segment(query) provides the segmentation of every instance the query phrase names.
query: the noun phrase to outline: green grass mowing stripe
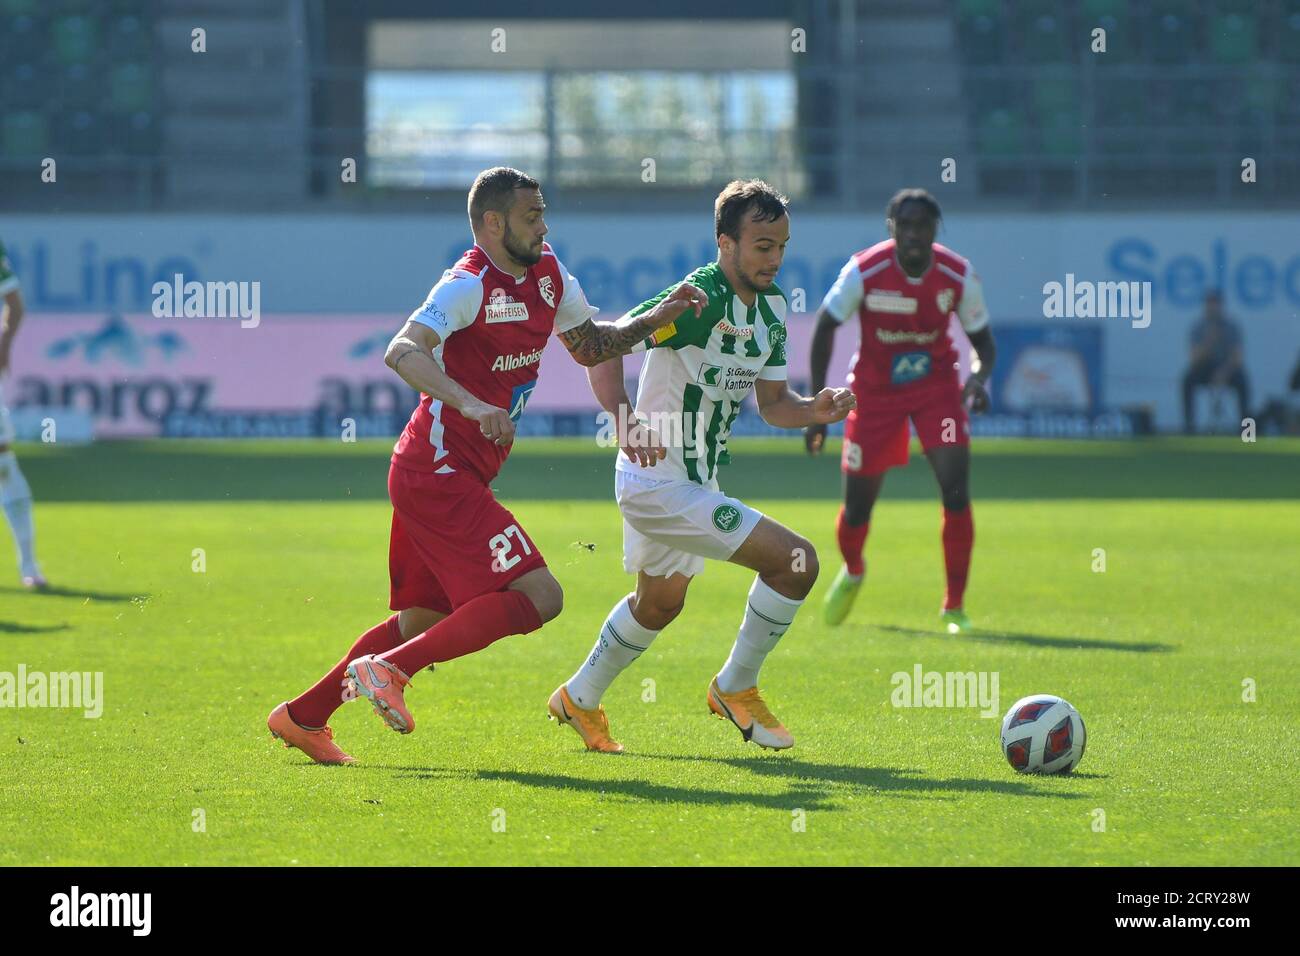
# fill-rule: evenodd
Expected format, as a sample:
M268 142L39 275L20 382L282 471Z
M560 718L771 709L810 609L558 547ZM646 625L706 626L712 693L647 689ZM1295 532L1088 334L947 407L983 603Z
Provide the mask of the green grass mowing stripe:
M385 500L390 442L346 443L320 440L292 442L120 442L78 447L21 444L17 450L39 502L94 500L149 501L220 500ZM1253 444L1227 439L1164 439L1122 442L976 441L973 452L972 493L978 499L1143 498L1295 499L1300 493L1300 440L1267 438ZM606 501L611 494L614 450L596 447L591 439L521 439L494 486L506 501L564 498ZM841 494L836 441L814 460L807 457L797 434L785 439L737 438L729 444L733 462L719 469L722 486L742 498L791 496L805 499L838 500ZM885 488L889 498L934 499L936 489L927 464L914 447L914 462L890 475Z

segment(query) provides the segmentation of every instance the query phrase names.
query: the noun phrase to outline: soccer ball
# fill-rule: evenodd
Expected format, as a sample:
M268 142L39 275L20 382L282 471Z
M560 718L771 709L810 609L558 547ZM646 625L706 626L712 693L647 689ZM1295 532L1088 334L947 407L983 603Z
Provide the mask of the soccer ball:
M1013 705L1003 719L1001 731L1001 748L1009 763L1019 773L1047 774L1068 773L1082 760L1086 743L1086 730L1081 716L1075 708L1062 698L1043 694L1022 698Z

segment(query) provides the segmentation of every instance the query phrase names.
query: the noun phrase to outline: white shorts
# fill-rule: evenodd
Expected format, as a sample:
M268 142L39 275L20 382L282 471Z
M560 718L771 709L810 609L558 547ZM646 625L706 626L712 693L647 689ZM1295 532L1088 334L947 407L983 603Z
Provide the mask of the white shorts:
M5 404L2 387L4 383L0 382L0 445L8 445L13 443L14 439L14 431L7 406Z
M630 573L643 571L652 576L666 576L675 573L694 577L703 571L706 558L728 561L764 515L737 499L687 480L660 480L616 469L616 498L623 518L624 540L624 570Z

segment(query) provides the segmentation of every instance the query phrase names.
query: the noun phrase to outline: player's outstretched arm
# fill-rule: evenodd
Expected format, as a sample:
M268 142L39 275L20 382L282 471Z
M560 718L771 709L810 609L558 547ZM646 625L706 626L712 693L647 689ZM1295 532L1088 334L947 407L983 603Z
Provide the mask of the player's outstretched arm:
M801 396L791 390L785 381L758 379L755 383L755 396L761 417L768 423L777 427L790 428L803 428L815 425L826 425L843 420L856 405L856 401L851 390L844 388L823 388L813 397Z
M816 324L810 352L810 385L815 394L822 392L833 349L835 333L840 325L823 305L816 314ZM811 424L805 428L805 446L810 455L819 453L826 440L826 424Z
M708 302L707 295L697 287L684 281L654 306L637 316L626 315L613 322L597 322L590 319L558 336L579 364L590 368L615 357L626 354L654 332L670 324L690 307L698 317Z
M441 341L437 332L428 326L409 319L405 326L390 343L385 355L385 363L397 373L408 385L454 408L465 417L477 421L484 436L499 445L508 445L513 441L515 429L507 411L479 400L447 375L431 354Z
M644 467L652 467L666 457L666 451L656 431L636 418L631 400L627 394L623 374L623 364L621 356L588 368L587 374L593 393L607 414L612 417L620 447L630 460Z

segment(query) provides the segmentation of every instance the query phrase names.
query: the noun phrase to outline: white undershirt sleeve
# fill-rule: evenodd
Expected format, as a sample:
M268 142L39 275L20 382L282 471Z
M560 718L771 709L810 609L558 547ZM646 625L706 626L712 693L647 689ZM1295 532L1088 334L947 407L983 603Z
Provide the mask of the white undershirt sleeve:
M453 333L472 324L482 305L483 287L479 277L470 273L457 270L446 270L441 278L430 291L423 305L409 316L409 320L421 323L435 330L443 342Z
M835 282L825 296L822 305L836 322L843 323L847 318L855 313L862 301L864 292L862 277L855 257L850 257L840 272Z
M989 318L985 304L981 280L969 265L957 311L960 323L967 334L980 331L989 324Z

